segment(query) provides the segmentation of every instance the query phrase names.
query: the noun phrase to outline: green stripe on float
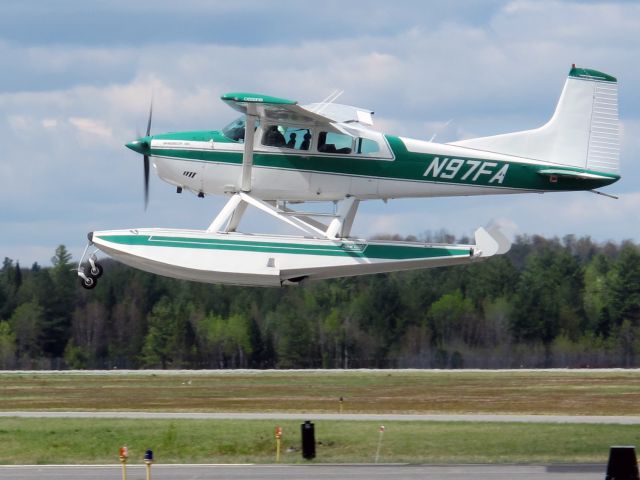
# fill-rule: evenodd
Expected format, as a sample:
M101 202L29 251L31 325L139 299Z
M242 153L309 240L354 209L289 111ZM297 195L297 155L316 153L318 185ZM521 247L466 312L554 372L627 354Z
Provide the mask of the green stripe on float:
M419 246L414 247L402 245L364 245L349 243L338 245L296 244L290 243L264 242L213 239L139 235L106 235L93 238L118 244L129 245L200 249L277 253L328 256L344 256L376 259L403 260L458 256L468 256L472 253L470 248L455 248Z

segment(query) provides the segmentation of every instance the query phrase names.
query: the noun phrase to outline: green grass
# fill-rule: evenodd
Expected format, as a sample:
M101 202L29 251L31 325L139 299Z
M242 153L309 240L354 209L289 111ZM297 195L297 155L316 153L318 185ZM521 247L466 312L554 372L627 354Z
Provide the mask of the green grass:
M140 373L0 373L0 411L20 410L226 412L338 412L338 397L345 397L344 413L484 413L606 415L640 415L640 373L636 371L444 372L424 371L194 372ZM266 463L274 462L274 428L278 424L284 428L283 463L301 462L299 421L184 420L144 420L5 418L0 420L0 464L93 463L117 463L117 449L125 443L129 446L132 462L140 463L144 450L152 447L159 462ZM380 462L439 463L491 463L606 462L609 446L616 444L639 444L640 427L623 425L412 422L387 422L380 455ZM376 451L379 425L373 422L316 421L317 462L373 462Z
M158 463L273 463L275 452L274 428L277 424L284 428L282 463L302 463L300 450L300 421L178 420L39 419L0 418L0 464L17 464L118 463L117 449L125 444L129 447L130 463L141 463L144 451L150 447L154 451ZM640 429L635 426L620 425L480 423L434 422L387 422L380 454L380 462L439 463L493 463L606 462L609 446L616 444L637 444L640 439ZM317 463L348 462L373 463L379 438L378 424L374 422L316 421Z
M41 374L37 373L0 373L0 410L113 410L237 412L338 412L338 397L345 397L345 412L366 413L500 413L598 415L640 415L640 372L634 370L609 372L581 370L577 371L505 372L444 372L424 371L404 372L392 371L228 372L224 373L174 372L160 374L147 372L102 374L98 375L70 373Z

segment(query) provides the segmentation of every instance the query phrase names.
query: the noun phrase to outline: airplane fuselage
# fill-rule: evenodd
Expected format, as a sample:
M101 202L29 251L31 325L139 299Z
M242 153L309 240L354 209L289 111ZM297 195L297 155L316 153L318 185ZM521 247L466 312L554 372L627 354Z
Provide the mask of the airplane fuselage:
M375 155L341 154L328 154L310 149L306 151L264 146L257 141L254 148L251 193L262 199L302 201L323 200L333 201L352 196L361 199L377 199L498 194L555 191L592 190L615 182L620 176L559 165L546 162L445 144L440 144L400 137L378 134L377 140L380 146ZM196 131L150 136L150 154L159 177L172 185L203 195L216 195L233 193L241 190L243 143L228 140L220 131ZM539 174L550 168L569 174L580 173L586 178L573 178L569 176Z

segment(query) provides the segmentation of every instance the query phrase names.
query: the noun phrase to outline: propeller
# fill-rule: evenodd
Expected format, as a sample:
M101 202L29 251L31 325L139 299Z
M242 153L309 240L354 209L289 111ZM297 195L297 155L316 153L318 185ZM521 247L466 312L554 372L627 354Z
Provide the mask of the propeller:
M149 113L145 137L141 138L139 134L137 136L137 140L128 143L124 146L138 153L143 155L144 179L144 198L145 212L148 206L149 188L150 155L149 155L151 143L150 142L152 117L153 113L153 99L150 103Z
M147 148L143 154L144 168L144 198L145 212L148 205L149 183L149 178L150 162ZM151 128L153 108L153 100L150 104L149 114L146 132L146 137L149 137Z

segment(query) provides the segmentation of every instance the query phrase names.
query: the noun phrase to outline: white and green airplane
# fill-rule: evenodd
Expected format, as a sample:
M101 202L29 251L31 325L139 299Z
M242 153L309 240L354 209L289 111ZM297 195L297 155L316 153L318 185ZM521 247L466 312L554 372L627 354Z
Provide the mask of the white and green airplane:
M616 77L573 65L551 120L535 129L442 144L384 134L372 129L372 110L333 103L334 97L305 107L292 100L251 93L227 93L220 98L243 116L222 129L150 135L151 110L145 136L125 145L143 156L146 206L150 160L160 178L181 191L188 190L201 197L208 195L227 195L229 200L206 230L143 228L91 232L78 272L84 288L94 288L103 268L95 261L97 249L126 264L161 275L202 282L271 286L302 283L310 280L469 263L508 251L510 244L497 228L479 228L475 233L475 245L459 245L365 240L352 236L351 229L361 200L571 191L596 191L619 180L619 137ZM238 224L249 205L301 231L298 237L237 232ZM313 201L333 202L333 211L322 214L299 210L298 204ZM90 246L97 248L83 264Z

